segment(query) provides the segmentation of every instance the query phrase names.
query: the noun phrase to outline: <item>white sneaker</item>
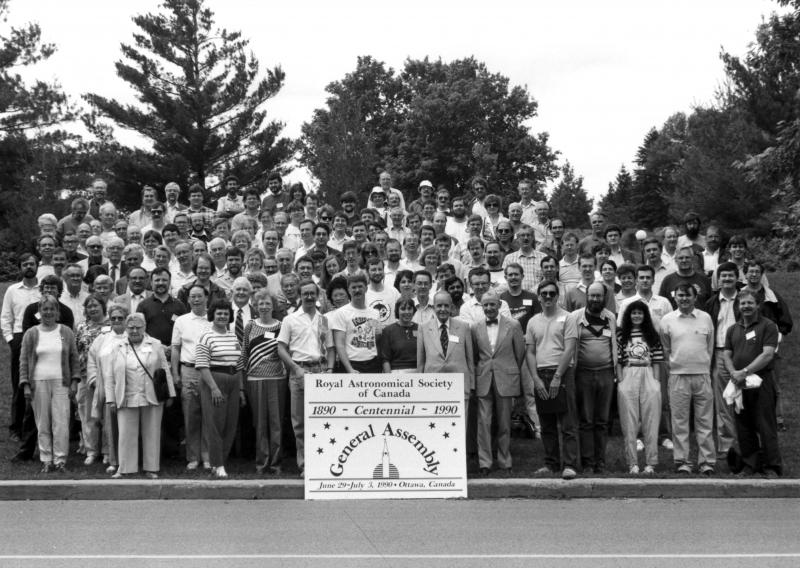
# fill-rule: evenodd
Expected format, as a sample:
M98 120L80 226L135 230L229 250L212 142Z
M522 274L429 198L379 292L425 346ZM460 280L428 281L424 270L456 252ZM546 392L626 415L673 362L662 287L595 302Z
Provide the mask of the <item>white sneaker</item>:
M643 471L643 474L647 475L651 475L655 474L655 470L653 466L649 465L646 465Z
M562 479L567 480L571 480L575 478L577 474L575 470L571 467L565 467L562 472Z
M638 475L640 472L639 466L637 465L632 465L629 470L629 474L634 475Z
M191 461L187 463L186 469L189 471L193 471L197 469L199 464L198 461Z
M229 476L228 475L224 467L225 466L220 466L216 468L215 469L213 475L218 478L223 479L221 478L226 478Z
M643 442L641 439L637 439L636 444L636 448L637 452L641 452L644 451L645 447Z
M209 461L204 461L203 464L203 468L206 470L213 470L213 469Z
M662 447L670 451L674 451L674 445L671 439L666 439L661 443Z
M106 473L111 474L112 474L116 473L117 469L117 466L111 465L110 465L105 469Z
M96 456L92 456L90 455L86 457L84 461L84 465L89 466L93 464L97 461L98 461Z

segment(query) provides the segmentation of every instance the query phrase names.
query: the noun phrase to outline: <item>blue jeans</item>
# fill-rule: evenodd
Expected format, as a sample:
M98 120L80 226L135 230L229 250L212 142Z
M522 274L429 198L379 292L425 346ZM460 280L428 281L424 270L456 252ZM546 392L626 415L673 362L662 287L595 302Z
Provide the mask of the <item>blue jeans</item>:
M607 440L610 409L614 391L614 372L611 368L599 370L589 370L578 367L575 374L576 402L579 424L579 432L581 463L583 468L600 468L605 467L605 451Z

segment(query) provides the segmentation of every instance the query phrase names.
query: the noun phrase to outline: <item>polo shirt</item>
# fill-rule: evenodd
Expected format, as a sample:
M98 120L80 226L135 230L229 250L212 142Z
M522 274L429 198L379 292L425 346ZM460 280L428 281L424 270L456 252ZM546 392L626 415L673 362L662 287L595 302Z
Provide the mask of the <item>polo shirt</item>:
M695 308L690 314L684 314L679 310L672 311L662 318L660 332L664 349L669 355L669 374L710 374L711 356L714 345L714 327L710 316L705 312Z
M197 344L201 336L207 331L211 329L212 325L208 320L206 315L199 316L190 311L189 313L179 316L174 323L171 341L171 345L180 349L180 362L194 364L195 362Z
M300 309L285 316L277 339L281 343L285 345L293 361L307 363L318 363L325 355L326 351L325 344L328 327L328 321L320 312L316 311L310 316Z
M578 284L581 280L581 275L579 267L579 257L576 256L575 260L571 262L567 261L563 256L559 261L559 282L563 283L566 288L570 288Z
M543 312L535 314L529 321L526 332L526 345L533 348L536 358L537 368L550 368L557 367L565 348L565 331L568 312L558 307L556 313L551 317L546 316Z
M171 345L173 326L176 319L188 311L185 305L180 301L169 295L164 303L154 296L151 296L140 303L137 308L137 312L144 314L146 323L146 330L147 334L154 338L159 340L163 345Z
M778 344L778 328L772 321L760 315L757 320L746 326L743 319L739 319L727 330L725 342L725 351L732 351L732 361L735 369L742 369L748 365L761 354L765 346L777 348ZM768 371L774 367L772 361L763 369Z
M508 291L506 291L500 295L500 299L507 302L511 316L519 322L522 330L526 330L529 322L533 316L542 311L542 308L536 294L522 289L519 294L515 296Z

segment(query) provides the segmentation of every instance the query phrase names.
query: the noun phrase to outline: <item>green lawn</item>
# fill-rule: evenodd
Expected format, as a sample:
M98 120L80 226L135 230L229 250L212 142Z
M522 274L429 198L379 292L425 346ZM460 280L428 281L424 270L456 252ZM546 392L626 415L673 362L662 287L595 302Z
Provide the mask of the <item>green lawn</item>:
M783 400L784 417L790 431L780 434L785 476L800 477L800 421L798 417L798 389L799 366L795 357L800 351L800 329L788 336L781 347ZM10 353L7 346L3 344L0 348L0 377L4 378L0 387L0 420L3 426L0 430L0 479L45 478L39 472L39 463L11 464L9 458L16 452L16 446L8 441L7 428L11 390L9 361ZM515 477L527 477L544 464L541 442L523 438L513 438L512 445ZM797 275L792 273L774 273L769 275L771 284L785 298L796 318L800 312L800 290L796 287ZM622 449L622 439L617 429L609 440L607 466L610 473L605 476L627 475ZM98 464L88 467L82 464L82 456L74 454L75 443L68 464L70 478L96 478L107 477L102 466ZM192 479L206 476L204 472L186 473L183 460L165 459L162 463L162 475L166 477L178 477ZM232 457L226 469L237 478L257 478L251 461ZM673 477L671 453L661 449L658 473L660 477ZM718 468L720 475L728 475L726 463L719 463ZM286 467L285 476L296 476L296 469ZM0 284L0 297L4 292L9 284Z

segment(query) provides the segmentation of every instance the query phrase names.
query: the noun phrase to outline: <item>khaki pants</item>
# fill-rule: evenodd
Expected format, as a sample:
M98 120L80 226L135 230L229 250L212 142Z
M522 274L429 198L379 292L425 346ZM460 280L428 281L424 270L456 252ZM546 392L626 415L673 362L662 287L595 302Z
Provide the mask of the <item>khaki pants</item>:
M69 447L69 415L70 409L69 388L63 385L61 379L35 381L33 393L32 407L38 432L38 444L41 463L47 463L66 464Z
M119 432L118 458L119 464L118 473L129 474L138 472L139 440L140 434L142 442L143 470L149 472L158 472L160 468L161 434L161 421L163 413L163 404L129 408L125 407L117 409L117 416Z
M675 375L671 374L669 378L669 391L672 420L673 441L674 445L673 456L676 467L683 464L692 465L689 460L690 413L693 407L695 432L698 448L698 464L714 466L716 462L716 456L713 437L713 397L710 374Z
M640 423L645 445L645 461L646 465L654 466L658 464L658 432L661 409L661 389L660 382L655 379L652 367L623 367L621 380L617 386L617 398L621 427L623 432L626 461L629 468L638 464L636 445L637 435Z

